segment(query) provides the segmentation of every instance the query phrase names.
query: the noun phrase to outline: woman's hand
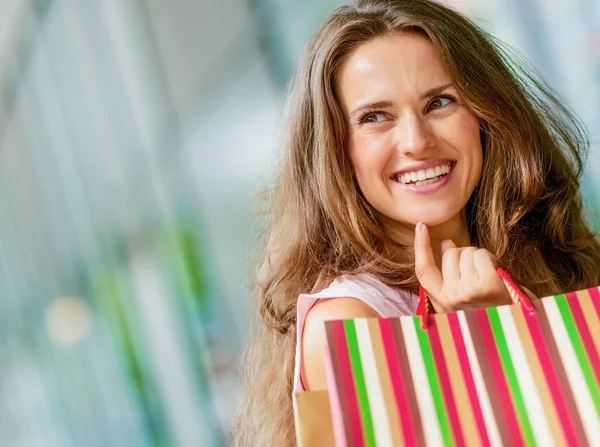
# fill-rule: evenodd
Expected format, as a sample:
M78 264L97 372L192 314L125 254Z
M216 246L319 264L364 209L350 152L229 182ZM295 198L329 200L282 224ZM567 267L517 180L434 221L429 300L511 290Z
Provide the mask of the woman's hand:
M415 273L420 283L426 291L436 312L445 312L470 308L494 306L513 303L503 281L497 274L495 258L488 250L471 247L458 248L451 240L444 240L441 245L442 261L442 271L439 270L435 262L431 246L429 231L425 224L417 223L414 242L415 262Z

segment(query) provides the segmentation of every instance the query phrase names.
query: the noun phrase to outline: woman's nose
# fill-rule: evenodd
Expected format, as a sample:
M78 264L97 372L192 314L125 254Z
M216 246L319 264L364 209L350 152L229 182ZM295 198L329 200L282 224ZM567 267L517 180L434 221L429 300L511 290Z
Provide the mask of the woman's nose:
M404 115L403 119L399 120L397 127L397 148L405 155L420 156L430 148L435 145L435 137L430 125L424 117L412 113Z

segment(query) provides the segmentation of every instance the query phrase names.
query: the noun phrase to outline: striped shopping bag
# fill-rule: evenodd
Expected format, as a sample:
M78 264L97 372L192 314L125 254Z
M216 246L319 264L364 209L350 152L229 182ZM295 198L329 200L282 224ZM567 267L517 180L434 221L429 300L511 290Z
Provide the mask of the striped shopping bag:
M544 298L532 302L527 297L519 304L431 315L425 317L371 318L326 322L329 392L336 446L535 446L573 446L600 445L600 288L593 288Z

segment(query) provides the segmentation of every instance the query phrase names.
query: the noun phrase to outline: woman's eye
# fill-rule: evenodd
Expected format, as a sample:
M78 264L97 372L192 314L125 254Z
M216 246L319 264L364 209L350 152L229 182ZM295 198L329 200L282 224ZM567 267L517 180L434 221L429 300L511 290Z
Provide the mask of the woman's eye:
M369 113L364 116L361 120L361 124L370 123L380 123L385 121L386 119L385 115L382 113L376 113L372 112L374 113Z
M431 101L428 106L428 110L435 110L444 107L453 101L453 99L449 97L438 97Z

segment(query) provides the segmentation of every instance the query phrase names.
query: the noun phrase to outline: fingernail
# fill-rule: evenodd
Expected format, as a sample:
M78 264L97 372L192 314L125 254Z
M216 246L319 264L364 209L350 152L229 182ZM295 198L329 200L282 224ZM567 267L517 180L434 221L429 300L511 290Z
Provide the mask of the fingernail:
M419 233L421 233L423 228L423 226L422 222L418 222L416 227L416 231Z

